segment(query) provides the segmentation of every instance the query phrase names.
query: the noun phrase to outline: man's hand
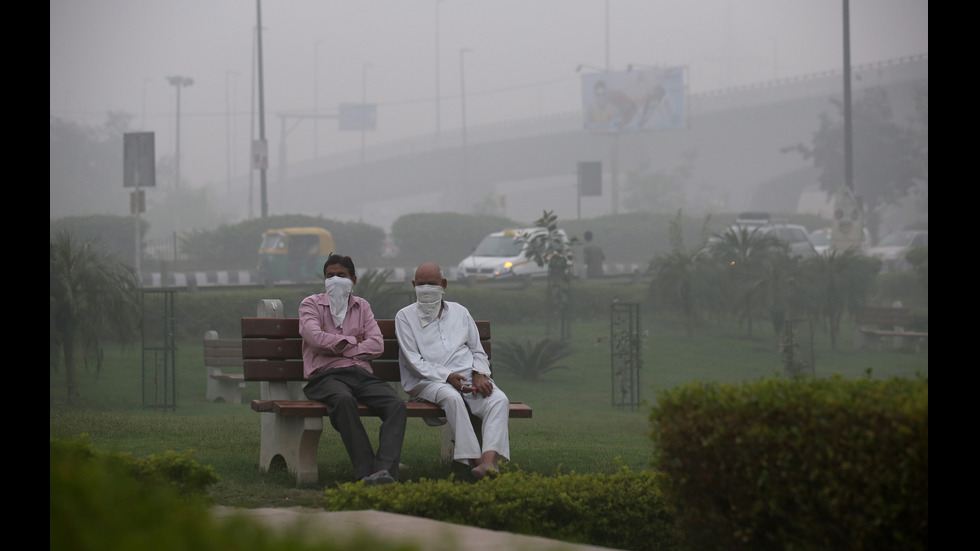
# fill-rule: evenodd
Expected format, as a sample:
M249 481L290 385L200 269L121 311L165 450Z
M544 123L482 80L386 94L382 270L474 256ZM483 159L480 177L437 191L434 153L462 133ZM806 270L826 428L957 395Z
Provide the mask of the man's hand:
M488 397L493 391L493 386L492 382L481 374L474 371L473 374L473 383L472 390L478 393L484 397Z
M453 386L457 390L463 393L468 393L473 391L474 387L464 385L465 377L456 373L451 373L447 378L446 382Z

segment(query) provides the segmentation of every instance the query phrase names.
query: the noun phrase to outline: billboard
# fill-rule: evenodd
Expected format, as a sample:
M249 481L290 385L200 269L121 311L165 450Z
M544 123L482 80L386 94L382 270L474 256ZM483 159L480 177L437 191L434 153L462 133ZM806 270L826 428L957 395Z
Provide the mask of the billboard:
M376 130L376 123L377 119L376 108L376 104L359 104L345 103L339 105L338 125L340 130Z
M600 73L582 75L583 127L587 131L612 133L681 128L687 128L687 106L683 67L669 67L633 71Z

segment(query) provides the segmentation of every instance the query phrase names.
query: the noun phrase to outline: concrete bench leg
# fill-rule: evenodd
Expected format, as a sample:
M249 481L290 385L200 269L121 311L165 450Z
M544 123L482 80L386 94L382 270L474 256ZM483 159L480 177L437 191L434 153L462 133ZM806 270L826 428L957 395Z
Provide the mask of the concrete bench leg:
M287 417L268 412L263 412L261 422L260 467L265 471L268 471L274 458L278 455L285 461L288 471L296 477L297 485L317 484L318 478L317 453L320 436L324 427L323 417Z
M454 447L454 440L452 431L448 423L442 426L440 456L443 461L450 463L453 461Z
M242 404L242 394L245 387L245 382L230 380L221 376L220 369L215 373L209 373L207 382L206 399L211 402L220 402Z

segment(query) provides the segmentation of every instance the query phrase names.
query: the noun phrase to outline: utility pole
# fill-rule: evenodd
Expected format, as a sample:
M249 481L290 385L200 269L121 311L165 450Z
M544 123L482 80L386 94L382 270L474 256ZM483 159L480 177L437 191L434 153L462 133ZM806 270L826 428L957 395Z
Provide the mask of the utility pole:
M258 78L259 126L259 139L262 144L266 144L264 113L263 59L262 58L262 34L261 11L261 0L256 0L257 12L257 56ZM266 218L268 214L267 189L267 167L264 163L260 170L260 199L261 217Z

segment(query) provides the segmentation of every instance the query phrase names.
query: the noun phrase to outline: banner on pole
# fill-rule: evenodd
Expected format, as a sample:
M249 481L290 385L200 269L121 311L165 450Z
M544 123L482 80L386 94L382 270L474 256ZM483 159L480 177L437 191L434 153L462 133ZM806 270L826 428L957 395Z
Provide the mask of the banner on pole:
M124 134L124 187L155 187L155 165L154 132L133 132Z

